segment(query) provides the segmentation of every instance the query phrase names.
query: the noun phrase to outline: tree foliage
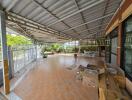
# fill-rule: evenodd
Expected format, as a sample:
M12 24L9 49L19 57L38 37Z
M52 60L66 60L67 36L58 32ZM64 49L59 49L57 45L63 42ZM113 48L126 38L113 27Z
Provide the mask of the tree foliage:
M56 52L60 49L61 45L56 43L55 43L51 45L52 50Z
M41 51L42 55L44 52L59 52L63 51L63 49L62 45L58 44L59 43L55 43L47 46L43 46Z
M28 44L32 44L32 42L30 40L23 36L17 35L13 36L15 35L7 34L7 45L13 46L14 45L19 45Z

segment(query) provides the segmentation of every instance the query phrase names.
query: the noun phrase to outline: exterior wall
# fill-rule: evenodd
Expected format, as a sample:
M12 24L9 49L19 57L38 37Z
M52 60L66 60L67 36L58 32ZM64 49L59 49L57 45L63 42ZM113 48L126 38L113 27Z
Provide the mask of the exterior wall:
M123 31L122 30L122 23L126 18L132 14L132 1L130 0L125 0L119 8L114 16L110 22L106 29L106 36L114 29L117 27L118 27L118 41L117 56L117 63L120 67L121 52L122 46L121 42L122 44L121 40L122 42L122 36L121 36Z
M132 13L132 0L124 0L124 1L121 5L112 19L108 25L105 32L106 34L106 36L113 30L117 27L118 27L118 40L117 55L117 65L120 66L121 66L121 55L122 43L122 39L123 29L122 25L124 20L129 17ZM132 83L127 77L126 79L126 87L131 94L132 96Z
M117 65L120 66L121 62L120 63L121 55L121 51L122 47L121 49L122 45L121 43L122 39L122 35L121 37L122 33L122 23L126 18L132 14L132 1L130 0L125 0L121 5L112 19L106 29L106 36L114 29L117 27L118 27L118 41L117 56Z

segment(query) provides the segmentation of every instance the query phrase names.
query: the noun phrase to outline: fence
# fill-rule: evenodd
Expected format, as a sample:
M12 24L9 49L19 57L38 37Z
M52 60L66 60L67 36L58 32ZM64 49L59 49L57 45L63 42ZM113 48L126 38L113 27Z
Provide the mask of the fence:
M9 69L9 77L11 80L12 76L13 75L22 69L28 64L36 60L37 58L37 46L35 45L16 45L18 46L9 47L8 49L8 53ZM0 87L3 83L3 68L1 58L1 51L0 53Z
M13 61L10 63L14 63L13 64L9 64L13 66L12 69L13 67L13 72L15 73L19 71L23 68L28 64L31 63L31 62L36 60L37 58L37 47L34 45L20 45L22 46L18 45L20 46L16 45L18 46L14 46L9 49L9 52L11 52Z

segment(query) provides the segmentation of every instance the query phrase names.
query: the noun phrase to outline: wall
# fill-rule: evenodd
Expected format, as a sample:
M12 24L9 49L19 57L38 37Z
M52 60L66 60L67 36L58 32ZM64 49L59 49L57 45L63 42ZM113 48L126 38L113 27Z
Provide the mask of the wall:
M117 27L118 29L118 40L117 55L117 65L120 66L121 66L121 56L122 42L122 35L123 33L122 28L123 30L122 25L123 21L127 18L132 14L132 0L124 0L122 4L121 4L119 8L111 20L107 27L105 32L107 37L108 33L109 35L111 31ZM132 96L132 82L126 78L126 87L131 94Z

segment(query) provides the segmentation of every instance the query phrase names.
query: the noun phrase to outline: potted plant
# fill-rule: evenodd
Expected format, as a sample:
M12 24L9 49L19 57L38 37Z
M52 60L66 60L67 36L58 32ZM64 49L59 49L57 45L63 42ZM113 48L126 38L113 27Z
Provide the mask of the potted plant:
M45 52L46 50L44 46L41 51L41 54L43 58L47 58L47 54Z

